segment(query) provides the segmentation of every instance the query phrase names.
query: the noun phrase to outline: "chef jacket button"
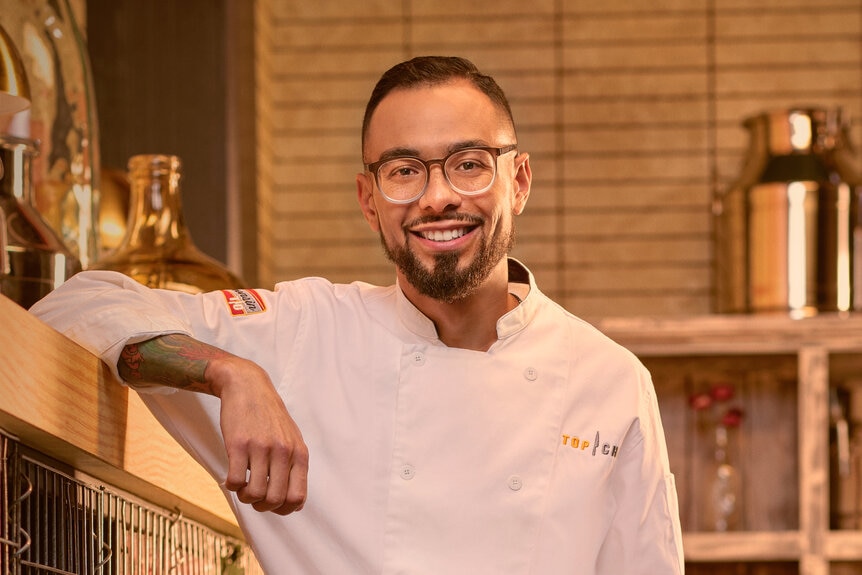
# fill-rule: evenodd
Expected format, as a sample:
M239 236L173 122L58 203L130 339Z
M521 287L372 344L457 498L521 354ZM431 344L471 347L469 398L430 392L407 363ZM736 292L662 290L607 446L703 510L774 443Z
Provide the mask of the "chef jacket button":
M538 373L536 369L532 367L529 367L525 369L524 373L524 377L529 381L534 381L538 378Z
M413 353L412 360L413 364L418 367L424 365L425 361L425 354L418 351Z
M523 482L519 475L511 475L508 480L508 484L509 488L513 491L519 491L523 486Z
M414 478L415 474L415 469L412 465L406 464L401 467L400 474L403 480L410 480Z

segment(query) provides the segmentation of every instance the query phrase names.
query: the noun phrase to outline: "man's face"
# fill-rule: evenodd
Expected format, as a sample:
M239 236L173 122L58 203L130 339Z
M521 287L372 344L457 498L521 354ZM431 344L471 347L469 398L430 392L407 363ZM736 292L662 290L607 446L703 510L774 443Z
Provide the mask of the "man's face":
M527 155L512 151L497 158L497 178L489 190L477 196L462 196L450 187L439 165L430 167L425 195L410 204L393 204L382 196L370 172L357 175L358 198L364 214L370 226L379 233L387 256L395 263L400 278L424 295L448 302L459 300L474 292L508 253L514 240L513 218L523 210L529 193L531 176ZM503 147L515 143L513 128L503 112L485 95L466 81L459 80L447 84L395 90L383 99L372 116L366 135L364 155L367 164L389 156L410 155L426 160L446 157L452 150L473 146Z

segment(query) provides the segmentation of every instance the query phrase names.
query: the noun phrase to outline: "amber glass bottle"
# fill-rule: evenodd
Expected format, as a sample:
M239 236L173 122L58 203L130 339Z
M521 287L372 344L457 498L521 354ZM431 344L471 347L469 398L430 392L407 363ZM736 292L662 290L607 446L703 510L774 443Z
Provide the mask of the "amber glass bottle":
M130 215L125 236L115 251L90 268L119 271L147 286L193 293L242 287L243 281L221 264L200 251L194 244L184 221L181 202L181 160L175 155L136 155L129 160L128 167L131 194L130 201Z

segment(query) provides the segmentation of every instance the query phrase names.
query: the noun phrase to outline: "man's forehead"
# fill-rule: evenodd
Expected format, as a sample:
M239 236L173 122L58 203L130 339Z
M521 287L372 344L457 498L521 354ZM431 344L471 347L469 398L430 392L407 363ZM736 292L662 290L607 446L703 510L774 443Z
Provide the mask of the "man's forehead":
M455 142L468 141L480 142L484 145L496 145L496 140L506 136L500 134L512 132L511 125L506 115L489 97L467 80L459 80L442 84L424 85L394 90L381 100L370 120L366 137L366 149L375 155L394 147L404 147L414 149L431 145L448 148L455 146Z

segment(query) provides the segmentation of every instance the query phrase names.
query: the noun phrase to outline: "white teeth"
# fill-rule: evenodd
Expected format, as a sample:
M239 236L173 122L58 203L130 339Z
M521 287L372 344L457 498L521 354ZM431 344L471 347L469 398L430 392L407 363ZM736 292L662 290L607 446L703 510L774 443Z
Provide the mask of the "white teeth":
M448 241L461 237L466 233L466 229L458 229L454 230L439 230L424 232L420 235L428 240L441 242Z

